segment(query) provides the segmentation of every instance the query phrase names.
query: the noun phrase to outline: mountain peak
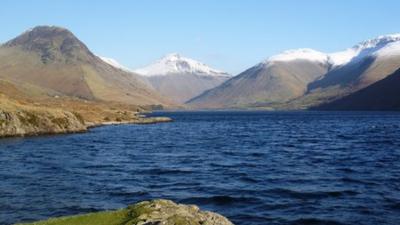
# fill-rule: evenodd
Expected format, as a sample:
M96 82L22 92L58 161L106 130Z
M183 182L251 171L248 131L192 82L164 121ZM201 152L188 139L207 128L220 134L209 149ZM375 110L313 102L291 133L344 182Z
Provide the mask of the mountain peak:
M227 73L211 68L205 64L189 58L184 57L177 53L172 53L167 55L153 64L143 68L134 71L145 76L162 76L170 74L193 74L205 76L229 76Z
M24 50L37 53L41 58L43 63L47 63L53 61L62 61L81 60L88 61L90 57L93 59L94 55L89 50L72 32L64 28L55 26L38 26L28 30L17 37L5 43L3 46L8 47L19 47Z
M63 27L50 25L41 25L37 26L27 30L25 33L37 32L40 33L46 32L59 33L67 32L71 34L72 34L69 30Z
M169 53L171 54L167 54L164 58L165 59L173 60L177 60L181 59L181 55L178 53Z
M296 49L288 50L276 55L269 57L266 61L265 59L264 63L267 63L279 61L285 61L302 60L306 60L320 62L326 62L328 58L328 55L324 53L312 49L306 48L302 48L300 49Z
M376 38L371 39L361 42L352 48L358 49L362 49L371 48L381 47L393 42L397 42L400 41L400 33L396 33L398 34L392 34L379 36Z
M391 34L387 35L384 35L371 39L361 42L351 48L342 51L329 54L329 61L332 65L337 66L343 65L352 61L356 62L359 60L369 56L373 57L380 56L396 55L400 55L400 34Z
M17 45L25 46L40 42L45 42L45 40L51 40L57 38L63 38L61 39L72 38L77 39L73 34L73 33L66 29L61 27L53 26L37 26L26 31L17 37L4 44L9 47L14 46L19 46Z
M296 49L288 50L276 55L270 57L260 65L265 65L274 62L281 62L297 60L305 60L323 63L327 63L333 66L340 66L350 62L351 61L356 61L363 58L367 56L371 56L400 55L400 33L396 34L392 34L379 36L375 38L364 41L359 43L353 47L345 50L328 54L311 49L307 48Z

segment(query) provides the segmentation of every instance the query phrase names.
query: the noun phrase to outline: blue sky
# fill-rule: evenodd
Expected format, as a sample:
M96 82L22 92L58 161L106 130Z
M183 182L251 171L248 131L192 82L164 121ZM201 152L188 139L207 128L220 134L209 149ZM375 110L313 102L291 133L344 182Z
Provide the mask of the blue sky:
M152 62L168 53L175 52L204 62L216 68L236 74L273 54L289 49L307 47L326 52L338 51L352 46L360 41L381 35L400 32L400 19L398 15L400 8L400 0L337 0L333 1L319 0L158 0L95 1L61 0L2 0L0 6L0 42L4 42L37 25L56 25L66 27L76 34L96 54L113 58L132 68L140 67Z

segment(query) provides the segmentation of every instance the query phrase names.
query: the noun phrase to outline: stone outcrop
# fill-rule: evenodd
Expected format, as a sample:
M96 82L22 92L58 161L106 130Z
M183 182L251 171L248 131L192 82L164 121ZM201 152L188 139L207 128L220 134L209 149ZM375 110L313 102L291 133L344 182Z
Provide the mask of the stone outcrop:
M46 134L53 134L68 133L83 132L92 127L105 125L128 124L151 124L155 123L168 122L173 121L169 118L163 117L146 117L139 112L138 109L130 109L127 105L126 107L120 106L107 105L93 102L87 103L79 101L67 100L69 99L50 102L46 104L24 100L17 100L9 98L0 93L0 137L25 136L30 136Z
M218 214L211 212L205 211L201 211L197 206L193 205L187 205L177 204L171 201L167 200L156 200L154 201L145 201L129 207L128 208L132 213L132 219L126 224L145 225L233 225L229 220L222 216Z
M29 225L64 225L83 224L98 225L102 224L113 225L234 225L228 219L216 213L205 211L201 211L197 206L178 204L168 200L155 200L151 201L144 201L120 210L95 213L76 216L55 218L44 221L36 222Z
M86 131L86 127L83 121L78 114L73 113L59 110L50 110L44 111L36 110L21 109L14 111L0 110L0 137L15 136L37 135L44 134L51 134L64 133L79 132Z

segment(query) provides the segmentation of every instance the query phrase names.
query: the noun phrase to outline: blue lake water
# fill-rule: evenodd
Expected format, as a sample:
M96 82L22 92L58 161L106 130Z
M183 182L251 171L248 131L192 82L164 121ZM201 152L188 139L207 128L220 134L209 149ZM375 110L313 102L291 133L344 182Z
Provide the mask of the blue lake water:
M0 224L39 220L51 217L120 208L138 201L156 198L166 198L182 203L198 204L202 209L210 210L223 214L239 225L298 224L364 224L368 225L385 224L400 225L400 113L355 112L166 112L156 114L172 117L176 122L150 125L128 125L99 127L87 133L79 134L6 139L0 140Z

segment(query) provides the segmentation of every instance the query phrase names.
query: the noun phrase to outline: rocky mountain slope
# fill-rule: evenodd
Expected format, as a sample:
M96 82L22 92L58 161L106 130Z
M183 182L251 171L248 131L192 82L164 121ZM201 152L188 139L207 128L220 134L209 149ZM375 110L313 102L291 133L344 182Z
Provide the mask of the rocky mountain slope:
M178 103L183 103L207 90L217 86L230 78L230 74L213 69L206 65L189 58L183 57L175 53L166 56L153 64L143 68L135 70L135 72L144 76L156 90L160 92L162 95L167 97Z
M304 109L338 99L362 89L388 76L400 67L400 34L382 36L362 42L355 46L344 51L330 54L326 54L309 49L304 49L288 51L270 58L264 62L244 72L215 88L210 90L188 102L192 107L203 108L248 107L260 107L274 109Z
M349 95L335 101L315 107L314 109L319 110L391 110L396 111L400 110L400 70L397 70L396 72L381 80L367 87Z
M322 78L311 83L308 88L308 92L303 98L296 100L299 102L309 102L303 106L305 107L314 106L319 104L329 102L360 90L385 78L396 71L400 66L400 35L386 35L388 36L383 36L363 42L341 53L335 53L337 54L348 55L349 60L339 66L334 67L326 74Z
M293 50L271 57L263 62L243 72L237 76L227 81L221 85L202 94L188 101L188 105L199 108L249 107L267 103L285 102L303 95L306 93L308 84L328 72L330 66L327 62L325 54L309 49L300 49L298 50Z
M172 225L234 225L228 219L216 213L205 211L200 211L198 207L193 205L187 205L177 204L171 201L165 200L155 200L151 201L147 201L138 203L127 208L115 211L102 212L83 215L50 219L46 221L36 222L31 225L69 225L73 224L108 225L151 225L155 224Z
M109 65L95 55L78 39L69 31L63 28L50 26L39 26L27 31L21 35L11 40L0 46L0 79L7 80L12 82L17 85L32 86L43 91L45 95L69 96L89 100L98 100L119 102L128 104L143 105L168 105L169 101L162 97L144 82L138 75L121 70Z

